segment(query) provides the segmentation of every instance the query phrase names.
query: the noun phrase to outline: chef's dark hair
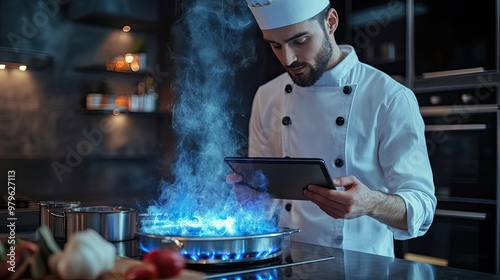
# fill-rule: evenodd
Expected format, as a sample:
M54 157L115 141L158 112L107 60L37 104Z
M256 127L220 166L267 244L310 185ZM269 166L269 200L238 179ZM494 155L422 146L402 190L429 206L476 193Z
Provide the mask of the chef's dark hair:
M309 19L312 20L317 20L320 24L320 25L325 32L326 32L326 28L323 22L325 19L329 10L332 8L331 4L328 4L323 10L313 17Z

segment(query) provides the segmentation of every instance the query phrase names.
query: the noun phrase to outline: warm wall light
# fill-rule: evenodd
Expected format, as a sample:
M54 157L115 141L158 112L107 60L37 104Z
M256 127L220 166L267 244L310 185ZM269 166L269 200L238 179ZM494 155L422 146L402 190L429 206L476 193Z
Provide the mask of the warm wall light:
M121 69L125 67L126 63L125 65L125 62L121 61L117 61L115 66L116 66L117 69Z
M146 57L144 53L140 55L131 53L126 53L128 54L118 56L114 58L107 61L106 64L106 68L108 71L125 72L138 72L141 68L145 68L144 64L146 63L145 60Z
M140 66L138 62L136 61L135 61L131 63L130 66L131 70L134 72L136 72L140 70Z
M131 27L127 25L125 25L124 27L123 25L122 31L126 33L130 32L131 31Z
M0 70L6 69L9 68L16 69L16 68L20 70L21 71L26 71L27 69L27 65L16 63L12 63L6 62L8 63L2 62L0 62Z
M0 69L18 69L22 71L26 71L28 67L32 70L35 69L43 69L52 66L52 57L45 53L35 51L23 50L16 50L18 49L0 47L0 65Z
M126 55L125 53L125 61L128 63L132 63L134 61L134 57L131 53L127 53Z

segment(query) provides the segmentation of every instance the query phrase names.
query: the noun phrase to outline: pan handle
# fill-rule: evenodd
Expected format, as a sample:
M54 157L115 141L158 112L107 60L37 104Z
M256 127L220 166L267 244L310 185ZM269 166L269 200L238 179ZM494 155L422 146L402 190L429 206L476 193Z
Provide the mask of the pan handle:
M64 212L61 214L60 214L53 212L49 209L46 210L48 211L50 215L60 218L65 218L65 216Z
M184 246L183 242L182 242L175 238L171 237L166 237L162 239L161 238L161 243L174 243L175 245L178 249L182 249Z
M285 228L282 233L284 235L290 235L294 233L300 232L300 229L293 229Z

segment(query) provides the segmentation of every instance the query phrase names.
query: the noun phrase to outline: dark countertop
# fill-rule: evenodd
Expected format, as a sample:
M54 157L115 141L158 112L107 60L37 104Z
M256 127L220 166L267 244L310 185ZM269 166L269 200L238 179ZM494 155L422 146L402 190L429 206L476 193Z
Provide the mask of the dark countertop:
M491 274L447 267L432 265L424 263L405 260L346 250L317 246L309 244L295 242L291 242L283 245L282 264L288 264L291 266L273 269L272 267L264 268L251 273L233 272L237 275L228 275L224 276L223 273L208 273L208 279L242 279L423 279L427 280L434 279L500 279L500 275ZM300 265L301 261L322 259L320 258L333 257L335 258L322 261L317 261Z
M243 280L248 279L365 279L423 279L427 280L438 279L500 279L500 275L490 274L461 269L446 267L411 261L346 250L320 246L297 242L290 242L285 238L282 245L282 255L270 262L256 267L251 264L246 264L228 269L210 269L205 279ZM141 251L136 240L120 242L113 242L120 256L129 257L140 259ZM34 232L18 232L17 237L33 240L35 239ZM204 270L193 266L188 269ZM0 240L8 234L0 234Z

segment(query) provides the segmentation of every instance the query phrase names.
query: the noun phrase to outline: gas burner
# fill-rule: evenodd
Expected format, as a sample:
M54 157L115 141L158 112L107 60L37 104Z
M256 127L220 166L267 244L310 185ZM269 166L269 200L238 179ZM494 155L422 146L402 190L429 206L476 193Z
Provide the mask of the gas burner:
M269 267L283 263L282 262L282 258L280 253L279 255L271 258L251 261L249 260L237 262L213 263L186 263L186 267L189 269L195 270L207 273L227 272L236 271L241 271L242 269L255 268L253 269ZM262 279L268 279L267 277ZM270 279L276 279L275 277Z
M279 250L271 252L266 251L254 252L244 252L240 253L230 252L221 253L209 252L198 252L192 253L180 250L181 255L183 255L186 260L190 260L196 263L214 263L227 262L231 263L236 262L247 262L256 261L260 260L273 258L281 255L281 251Z
M233 266L233 264L246 264L256 262L260 264L274 263L271 260L281 259L283 240L288 236L299 231L298 229L283 229L276 232L265 234L242 236L202 237L170 236L149 234L140 232L137 233L139 246L144 253L155 249L164 248L176 249L183 255L187 265L190 265Z

